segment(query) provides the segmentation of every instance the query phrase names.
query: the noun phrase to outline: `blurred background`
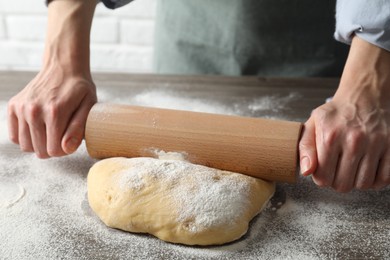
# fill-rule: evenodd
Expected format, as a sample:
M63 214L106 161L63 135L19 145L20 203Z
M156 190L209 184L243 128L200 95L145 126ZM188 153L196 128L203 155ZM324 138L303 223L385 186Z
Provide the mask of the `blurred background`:
M91 33L91 71L124 72L152 72L154 24L156 0L138 0L124 7L114 10L107 9L103 4L99 3L96 10ZM43 0L26 0L18 1L0 0L0 70L16 70L39 71L41 64L47 20L47 8Z

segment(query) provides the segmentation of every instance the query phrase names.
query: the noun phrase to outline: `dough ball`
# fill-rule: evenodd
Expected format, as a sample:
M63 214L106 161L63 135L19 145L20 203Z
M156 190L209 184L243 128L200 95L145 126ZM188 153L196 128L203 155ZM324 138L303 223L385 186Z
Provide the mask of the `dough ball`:
M96 163L90 170L88 176L88 199L91 207L103 222L110 227L132 232L149 233L165 241L190 245L213 245L226 243L238 239L247 232L250 220L261 211L273 194L275 188L275 184L237 173L228 172L193 164L186 161L170 160L163 160L151 158L109 158Z

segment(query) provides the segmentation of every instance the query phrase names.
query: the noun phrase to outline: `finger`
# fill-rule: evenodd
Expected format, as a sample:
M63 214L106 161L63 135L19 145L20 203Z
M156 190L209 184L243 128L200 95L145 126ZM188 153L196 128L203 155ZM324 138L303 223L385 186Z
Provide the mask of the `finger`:
M384 188L389 185L390 185L390 150L386 151L382 157L381 161L380 161L376 177L374 183L374 188L378 190Z
M299 144L300 164L300 168L303 176L307 176L311 174L316 171L317 165L317 154L315 136L315 126L313 120L309 119L305 124L302 131L302 135Z
M46 134L45 125L42 118L42 110L40 106L36 104L32 103L24 108L24 112L26 123L28 124L30 136L30 141L35 152L38 158L48 158L47 152L46 145Z
M38 158L44 159L49 157L47 152L46 141L46 128L44 122L40 120L35 120L37 121L31 122L29 123L31 138L33 148Z
M357 175L358 170L361 164L363 157L367 150L367 142L365 138L365 134L358 130L354 129L350 129L342 138L343 143L342 148L342 155L339 160L338 168L337 169L332 187L339 192L348 192L352 190L354 186Z
M30 130L28 125L26 121L23 119L19 117L18 122L19 131L18 133L18 137L20 148L22 151L27 152L34 152L31 139Z
M49 112L47 111L48 116L46 119L47 151L48 155L57 157L61 156L66 155L65 151L62 148L61 143L63 135L64 135L65 129L69 121L68 118L71 116L68 114L59 113L57 108L52 107Z
M87 117L90 110L94 103L95 102L89 101L84 101L79 108L74 114L71 119L68 125L65 133L62 139L62 149L68 154L75 152L81 143L84 136L85 126Z
M350 191L353 189L356 176L358 168L362 158L362 154L354 155L351 151L347 151L341 155L339 161L332 186L336 191L345 193Z
M313 179L313 181L317 186L324 187L328 187L332 186L337 171L339 159L341 155L339 151L335 152L331 153L328 158L323 158L324 156L323 155L319 155L320 159L319 160L317 171L312 175ZM318 152L321 153L323 152Z
M366 190L370 188L373 188L373 186L378 168L379 163L379 159L373 157L375 156L367 155L362 159L356 178L354 187L361 190Z
M18 131L18 119L13 108L9 104L8 109L8 115L7 119L8 125L8 131L9 137L12 142L16 144L19 144Z
M313 181L319 186L324 187L331 186L333 183L335 174L338 164L339 159L341 156L341 150L339 146L337 141L338 137L335 132L325 133L321 130L320 132L316 134L317 151L318 163L317 169L313 176Z

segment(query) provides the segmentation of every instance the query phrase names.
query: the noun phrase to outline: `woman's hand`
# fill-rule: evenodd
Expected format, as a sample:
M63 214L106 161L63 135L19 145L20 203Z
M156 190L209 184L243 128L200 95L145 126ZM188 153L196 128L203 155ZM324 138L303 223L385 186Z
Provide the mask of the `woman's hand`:
M48 8L48 24L43 65L42 69L34 79L18 94L9 101L8 108L8 115L9 135L11 140L19 145L22 150L28 152L35 152L39 158L47 158L53 156L60 156L74 152L80 144L84 135L84 130L87 116L91 107L97 102L96 91L90 72L90 60L89 40L92 20L97 1L93 0L75 0L71 1L51 1Z
M312 174L313 181L318 185L324 187L331 187L340 192L349 192L354 188L363 190L370 189L381 189L390 184L390 53L359 38L354 37L348 59L337 91L331 102L325 104L315 109L305 125L302 137L299 144L300 156L300 163L302 174L306 176Z
M21 150L28 152L35 152L39 158L46 158L54 156L61 156L72 153L77 149L83 139L86 120L89 111L93 104L97 102L95 85L90 77L75 75L66 75L63 69L56 66L43 70L18 94L11 99L8 104L8 114L9 136L13 142L20 145Z

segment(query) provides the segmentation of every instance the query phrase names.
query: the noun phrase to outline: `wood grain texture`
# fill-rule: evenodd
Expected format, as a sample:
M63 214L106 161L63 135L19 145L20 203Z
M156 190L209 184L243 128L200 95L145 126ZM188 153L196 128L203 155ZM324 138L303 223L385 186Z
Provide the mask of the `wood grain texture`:
M297 148L301 127L301 123L287 121L222 115L184 111L111 104L96 104L92 109L88 117L85 136L88 152L93 158L124 157L156 157L155 150L161 150L169 152L183 152L190 162L228 171L237 172L267 180L292 183L296 182Z

